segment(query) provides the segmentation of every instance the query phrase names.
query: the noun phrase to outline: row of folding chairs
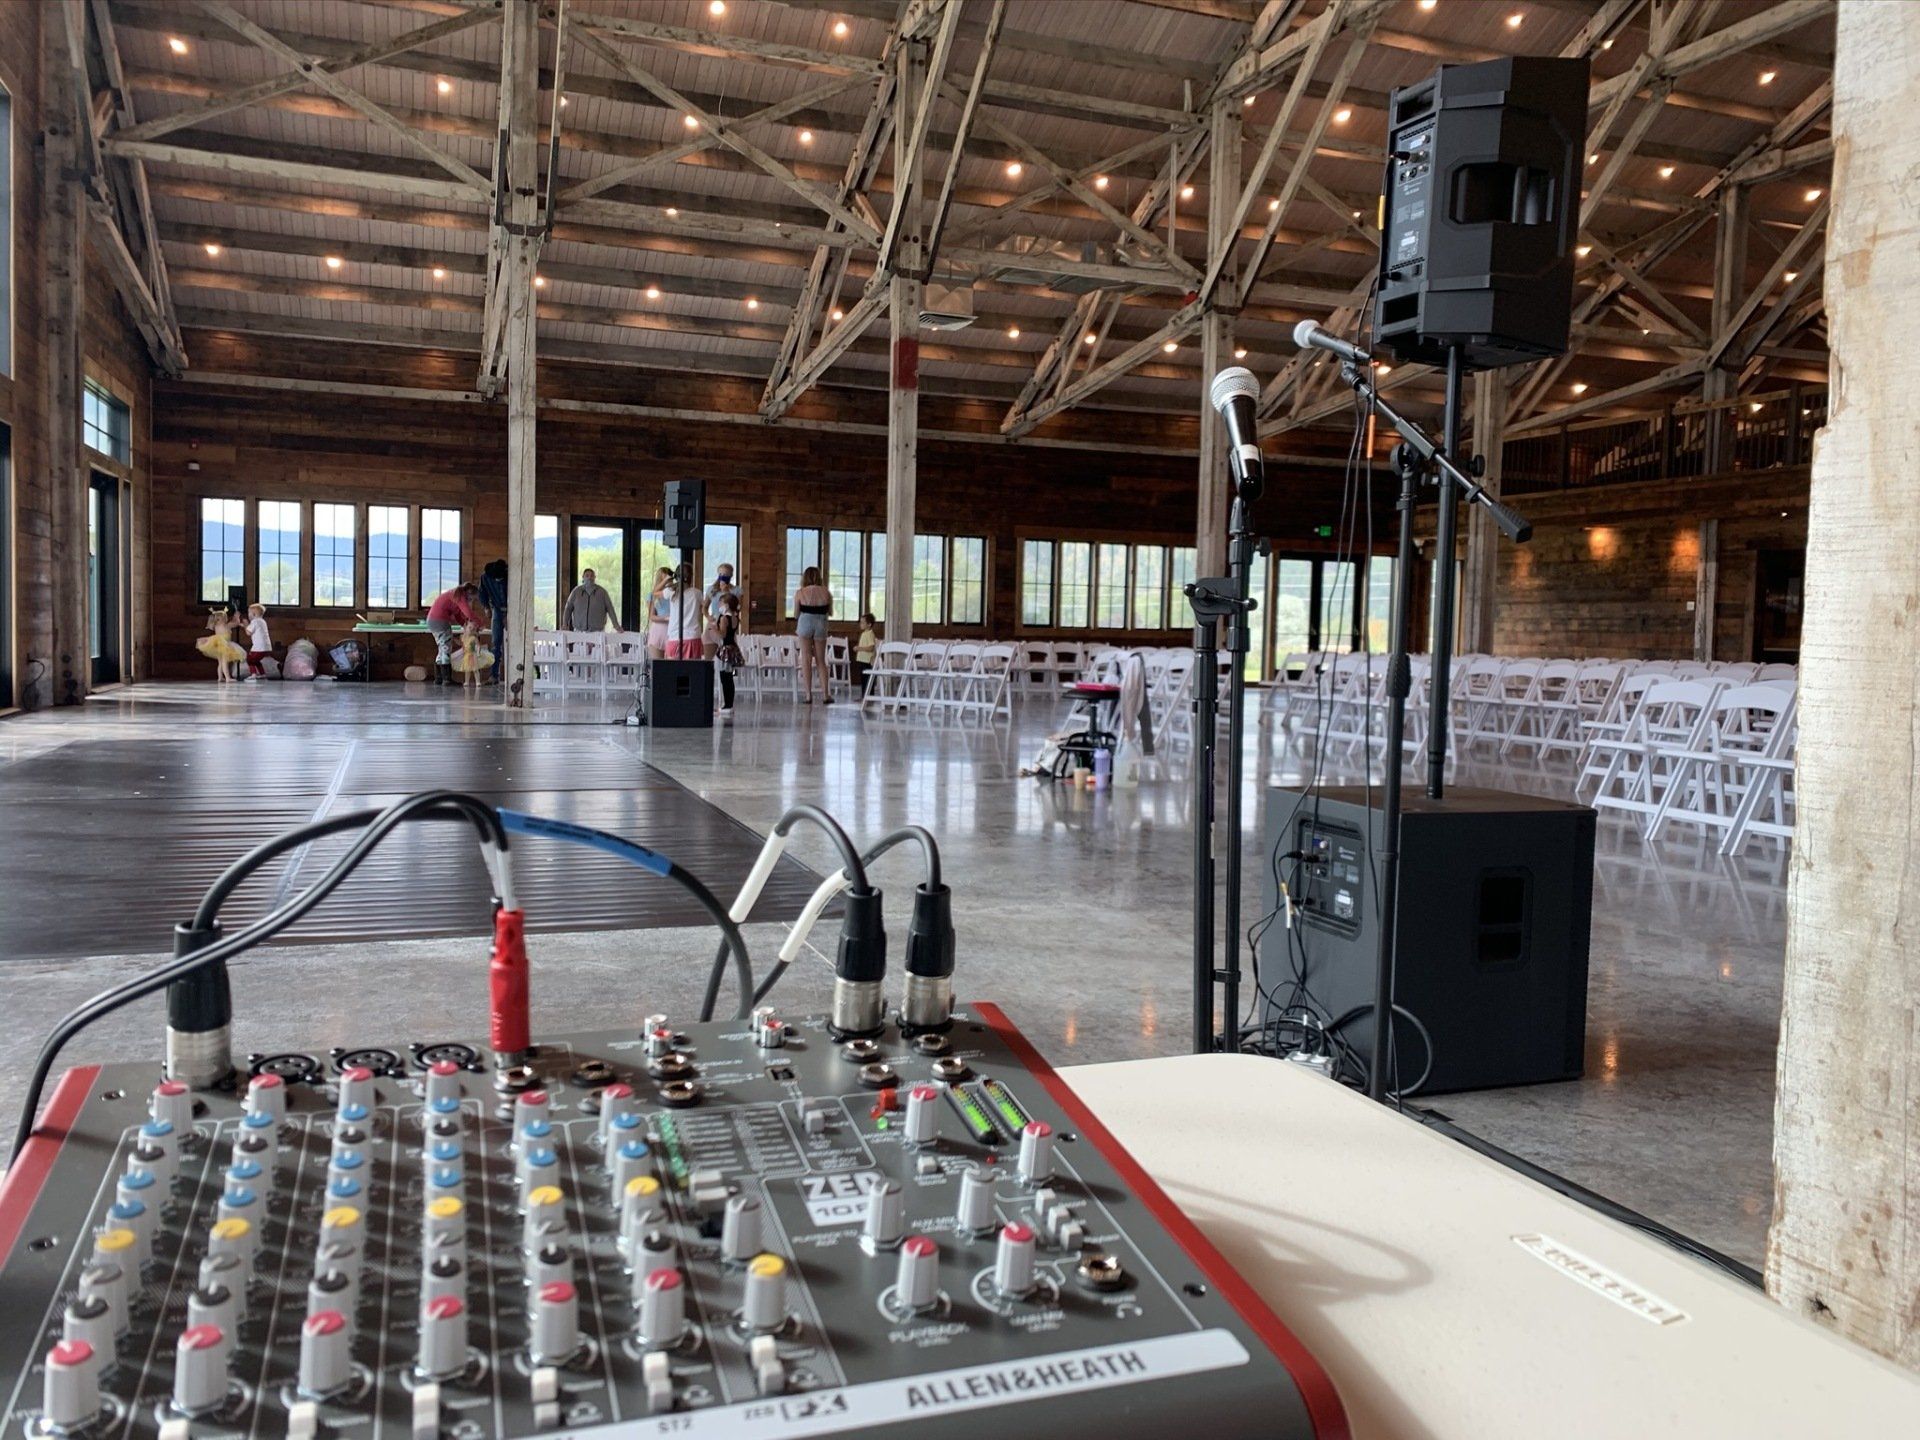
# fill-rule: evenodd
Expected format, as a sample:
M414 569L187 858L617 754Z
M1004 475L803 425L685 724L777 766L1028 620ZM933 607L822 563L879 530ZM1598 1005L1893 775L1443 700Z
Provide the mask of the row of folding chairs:
M918 713L968 719L990 720L1011 715L1011 690L1018 646L1008 643L949 642L939 641L884 641L879 643L860 702L863 713L870 709L882 714Z
M1592 806L1634 817L1647 841L1657 840L1671 823L1689 824L1718 837L1720 854L1738 856L1755 835L1789 842L1793 829L1797 691L1777 678L1750 683L1656 675L1638 678L1616 713L1590 727L1587 757L1576 783L1576 798L1584 798L1588 781L1593 783Z
M536 630L533 636L533 686L534 692L596 694L635 689L644 682L648 660L646 635L638 632L608 631L599 632Z

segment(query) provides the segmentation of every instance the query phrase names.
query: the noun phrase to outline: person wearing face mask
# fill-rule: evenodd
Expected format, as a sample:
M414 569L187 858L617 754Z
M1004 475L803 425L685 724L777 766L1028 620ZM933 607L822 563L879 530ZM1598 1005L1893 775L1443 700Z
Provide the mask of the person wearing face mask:
M702 636L704 658L713 659L722 643L720 620L725 596L732 595L735 601L736 628L740 609L738 592L734 586L734 566L724 562L717 567L715 580L706 588L703 598L704 626Z

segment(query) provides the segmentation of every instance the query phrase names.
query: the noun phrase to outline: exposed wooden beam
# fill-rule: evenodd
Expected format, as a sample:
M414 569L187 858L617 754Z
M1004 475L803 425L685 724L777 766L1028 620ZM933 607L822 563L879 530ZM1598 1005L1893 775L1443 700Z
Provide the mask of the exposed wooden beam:
M236 151L211 149L163 141L134 140L110 134L103 143L107 152L149 162L176 164L219 173L374 190L422 199L474 202L481 199L470 186L456 180L375 168L359 169Z
M1002 434L1017 435L1027 433L1051 416L1081 401L1133 369L1168 342L1184 338L1200 322L1202 311L1197 302L1184 306L1159 329L1053 396L1018 415L1010 415L1002 424Z

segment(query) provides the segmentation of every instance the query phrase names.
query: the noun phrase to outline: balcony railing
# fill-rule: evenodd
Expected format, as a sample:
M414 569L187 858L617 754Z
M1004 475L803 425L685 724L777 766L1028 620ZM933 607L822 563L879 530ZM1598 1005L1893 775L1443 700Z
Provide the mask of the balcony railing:
M1788 389L1719 402L1686 401L1658 414L1621 421L1580 421L1507 442L1503 459L1502 493L1520 495L1571 488L1809 465L1813 434L1826 422L1827 387L1794 385Z

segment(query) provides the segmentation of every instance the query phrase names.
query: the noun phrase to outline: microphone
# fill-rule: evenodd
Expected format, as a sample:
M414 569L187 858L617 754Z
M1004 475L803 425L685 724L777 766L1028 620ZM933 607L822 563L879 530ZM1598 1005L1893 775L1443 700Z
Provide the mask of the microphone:
M1296 346L1303 350L1310 348L1320 349L1357 365L1366 366L1372 364L1372 357L1367 351L1331 333L1312 320L1303 320L1294 328L1293 337Z
M1255 407L1260 387L1254 376L1244 367L1234 366L1218 372L1211 385L1209 401L1226 424L1231 450L1231 466L1243 499L1252 501L1260 498L1264 480L1263 463L1258 441Z

